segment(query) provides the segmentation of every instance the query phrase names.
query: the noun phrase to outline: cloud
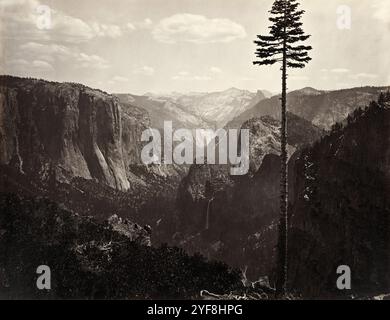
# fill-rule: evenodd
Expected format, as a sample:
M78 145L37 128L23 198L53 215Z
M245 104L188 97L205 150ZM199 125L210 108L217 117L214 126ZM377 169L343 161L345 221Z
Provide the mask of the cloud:
M201 81L207 81L212 80L212 78L208 76L196 76L196 75L190 80Z
M209 43L215 43L219 42L226 43L238 39L246 37L246 32L244 27L228 19L210 19L202 15L186 14L177 14L164 19L159 22L152 32L154 38L160 42L173 44L179 42L187 42L200 44Z
M351 78L356 79L373 79L378 78L378 75L377 74L363 73L357 73L359 74L352 75Z
M297 81L306 81L310 80L310 77L306 76L293 75L289 77L290 80Z
M56 58L62 60L74 55L68 47L62 45L54 44L44 44L36 42L28 42L20 45L19 48L20 49L19 54L28 57L45 57L45 61L46 60L54 61Z
M6 62L5 66L5 70L6 68L7 73L21 75L26 73L27 72L32 75L36 75L44 73L46 73L54 71L54 70L53 66L49 63L45 61L39 60L28 61L24 59L13 59Z
M26 3L28 1L24 0L0 0L0 8L7 8L16 5L21 5Z
M100 69L106 69L110 66L107 60L97 55L89 55L81 52L79 53L75 52L74 55L75 60L79 63L79 66L83 68Z
M54 70L53 66L49 63L45 61L38 60L34 60L32 63L32 67L35 68L39 69L43 71L52 71Z
M206 76L198 75L191 75L189 72L185 71L181 71L176 75L171 78L172 80L179 81L208 81L213 79L209 76L205 75Z
M119 38L122 34L122 27L111 24L102 24L95 22L88 22L72 16L68 15L61 11L42 4L39 0L0 0L0 14L2 22L2 28L7 37L15 39L28 39L32 40L57 41L72 43L79 43L86 42L98 37ZM44 21L44 28L41 26Z
M75 68L107 69L109 65L108 61L101 57L94 54L90 55L80 51L76 48L71 48L63 45L53 44L43 44L35 42L30 42L20 45L19 55L21 55L23 59L30 61L41 61L53 64L60 64L67 63Z
M137 68L132 72L135 74L139 75L150 76L154 75L155 71L153 67L147 66L143 66L139 68Z
M182 71L171 77L172 80L181 81L209 81L216 77L223 72L220 68L214 66L209 68L205 75L194 75L187 71Z
M336 69L331 69L330 72L340 74L347 73L351 70L344 68L334 68Z
M117 38L121 36L122 36L122 31L120 27L116 25L102 24L94 23L91 25L97 37L98 36L103 37Z
M191 74L187 71L182 71L177 74L180 76L188 76Z
M372 4L373 12L373 18L377 20L381 21L385 23L390 23L390 2L387 0L374 0L374 3Z
M54 10L52 12L52 24L49 30L43 32L52 40L64 42L77 43L89 41L95 37L99 35L99 31L96 25L94 29L88 24L82 20L71 16L65 15L58 11Z
M214 74L218 74L222 73L222 70L220 68L216 67L211 67L210 70L210 72Z
M126 24L126 28L130 31L132 31L136 30L136 26L132 23L130 23L130 22Z
M151 29L153 25L153 21L149 18L147 18L142 21L138 22L128 22L125 27L126 30L127 28L127 31L133 32L133 31L141 29Z
M116 76L111 80L114 82L123 82L121 83L128 82L129 80L129 79L125 77L120 76Z
M153 21L149 18L144 19L142 22L140 22L137 24L139 28L146 29L148 29L152 27L153 23Z
M256 79L252 77L247 77L243 76L245 77L240 77L239 80L242 81L246 82L250 81L254 81Z

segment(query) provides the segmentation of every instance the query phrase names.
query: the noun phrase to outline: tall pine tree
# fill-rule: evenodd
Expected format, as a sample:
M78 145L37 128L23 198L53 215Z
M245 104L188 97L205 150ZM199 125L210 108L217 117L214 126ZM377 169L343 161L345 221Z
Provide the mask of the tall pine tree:
M253 62L256 65L272 65L281 62L282 80L281 117L281 170L280 193L280 213L279 232L278 255L278 275L277 288L279 293L286 294L287 290L288 262L288 170L287 163L288 159L287 150L287 120L286 116L287 108L287 68L303 68L311 59L307 52L313 48L300 44L311 36L305 34L302 28L301 18L305 11L298 9L299 3L295 0L275 0L271 10L269 11L271 15L269 19L272 23L269 34L266 36L258 35L255 43L258 47L256 51L256 56L260 59Z

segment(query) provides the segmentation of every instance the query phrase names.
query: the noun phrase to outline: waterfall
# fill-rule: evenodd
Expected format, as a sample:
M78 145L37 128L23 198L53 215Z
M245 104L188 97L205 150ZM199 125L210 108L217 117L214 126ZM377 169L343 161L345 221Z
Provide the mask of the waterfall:
M215 198L211 198L208 202L207 209L206 218L206 222L205 229L208 230L210 225L209 223L210 211L211 204L214 199Z

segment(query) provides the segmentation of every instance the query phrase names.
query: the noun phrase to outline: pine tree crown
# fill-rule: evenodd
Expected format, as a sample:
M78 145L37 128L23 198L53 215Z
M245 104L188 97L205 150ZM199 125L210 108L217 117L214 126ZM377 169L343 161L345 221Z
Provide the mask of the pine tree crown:
M299 10L299 3L295 0L275 0L271 10L269 11L271 15L269 19L272 23L269 34L266 36L258 35L255 43L258 47L255 53L260 60L252 62L255 65L272 65L278 62L282 62L284 51L286 54L287 67L294 68L303 68L311 59L307 53L313 47L300 44L298 43L306 40L311 36L305 34L302 28L303 23L301 21L302 15L306 12L303 10Z

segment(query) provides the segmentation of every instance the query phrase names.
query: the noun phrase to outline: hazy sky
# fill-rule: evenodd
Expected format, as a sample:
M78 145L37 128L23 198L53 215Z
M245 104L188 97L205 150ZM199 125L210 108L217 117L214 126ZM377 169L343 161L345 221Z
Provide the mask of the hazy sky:
M0 0L0 73L37 77L51 80L79 82L111 92L126 92L142 94L148 92L191 91L213 91L236 87L252 90L265 89L275 92L280 90L280 74L278 66L258 68L253 65L255 46L253 42L256 34L266 34L269 23L267 19L272 0L47 0ZM390 31L390 0L302 0L302 7L307 11L304 20L304 30L312 35L308 43L314 48L311 54L313 60L305 70L290 70L289 89L311 86L321 89L330 89L369 85L390 85L389 37ZM351 10L351 25L348 29L348 11L345 6Z

